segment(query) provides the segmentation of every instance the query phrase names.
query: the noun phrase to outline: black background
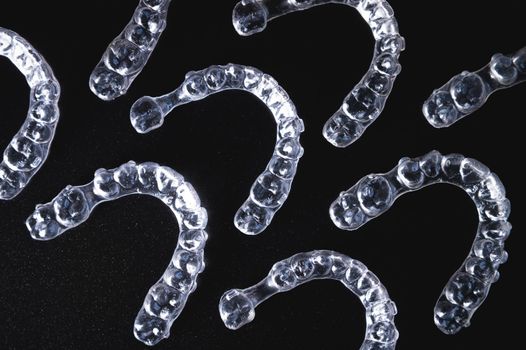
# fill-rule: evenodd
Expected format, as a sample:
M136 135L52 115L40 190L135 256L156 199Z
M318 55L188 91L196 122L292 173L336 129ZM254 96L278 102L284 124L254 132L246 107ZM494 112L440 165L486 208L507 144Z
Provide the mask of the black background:
M32 241L23 223L36 204L50 201L66 184L87 184L98 167L113 168L129 160L158 162L177 169L194 185L209 213L207 266L185 308L172 327L170 338L161 342L156 349L291 349L339 346L357 350L363 339L364 313L358 299L335 281L317 281L276 297L258 307L255 321L234 333L223 327L216 306L224 290L252 285L265 276L273 263L302 251L332 248L364 262L384 283L400 309L396 322L400 332L399 349L514 349L524 338L523 321L507 319L524 315L523 268L523 193L521 126L526 84L495 94L481 110L449 129L437 130L428 125L421 113L422 102L438 87L463 70L475 70L486 64L495 52L512 53L524 45L525 1L505 0L492 4L476 0L419 2L391 0L408 47L401 57L403 69L382 115L356 144L340 151L322 138L321 127L368 68L374 44L369 28L354 9L341 6L323 6L273 21L264 33L248 38L238 37L231 26L231 12L236 0L173 1L167 28L149 62L126 96L108 104L99 100L88 90L88 76L110 41L120 32L135 10L136 1L94 0L86 1L1 1L0 26L15 30L33 44L50 63L62 86L61 118L49 159L18 198L0 204L0 349L145 349L132 335L133 321L149 287L158 279L170 259L177 237L177 224L168 209L156 199L132 196L97 208L87 223L48 243ZM502 178L513 206L514 231L507 245L511 260L500 269L502 276L468 327L455 336L445 336L433 325L433 306L445 283L466 256L476 231L477 214L467 195L452 186L434 186L399 199L390 211L355 232L339 231L329 219L328 206L336 196L367 173L389 171L402 156L419 156L433 149L461 153L484 162ZM246 196L253 181L265 166L274 147L275 125L266 107L248 93L226 92L174 110L161 129L146 135L135 134L128 119L129 107L139 96L164 94L179 85L187 71L230 62L252 65L275 77L290 95L307 127L302 139L305 151L289 198L264 234L249 238L236 230L231 220ZM28 104L28 86L15 68L3 58L0 68L0 141L3 149L24 120Z

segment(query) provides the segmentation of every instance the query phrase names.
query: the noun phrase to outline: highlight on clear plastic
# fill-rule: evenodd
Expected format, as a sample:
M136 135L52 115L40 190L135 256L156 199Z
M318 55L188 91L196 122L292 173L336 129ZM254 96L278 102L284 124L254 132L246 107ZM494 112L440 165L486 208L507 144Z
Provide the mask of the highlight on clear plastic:
M95 95L104 101L111 101L127 93L132 83L144 68L159 40L162 33L166 27L168 10L171 0L140 0L131 20L124 29L111 43L106 50L101 60L91 74L89 81L90 88Z
M470 325L471 318L487 297L492 283L496 282L499 277L498 267L507 261L508 255L504 248L504 243L511 231L511 224L507 221L511 210L510 202L506 197L505 188L496 174L491 172L489 168L478 161L459 154L442 155L437 150L417 158L403 158L395 168L384 174L373 174L366 176L348 190L340 194L330 207L330 216L336 226L345 230L355 230L388 210L399 196L433 184L442 183L452 184L463 189L475 203L480 218L476 237L468 256L461 266L453 275L444 288L435 306L434 315L435 324L444 333L453 334Z
M79 225L88 219L94 208L100 203L135 194L152 196L162 201L172 212L179 224L179 239L172 258L162 277L150 288L134 323L134 334L136 338L147 345L154 345L163 339L169 337L171 326L181 313L189 296L196 288L197 275L204 270L204 248L208 236L205 230L207 223L207 211L201 206L199 197L190 183L186 182L182 175L168 167L149 162L140 164L131 161L113 170L100 169L96 171L93 181L83 186L68 186L49 203L37 206L35 212L27 219L26 225L33 239L43 241L50 240Z
M255 68L236 64L229 64L225 66L212 66L204 70L188 73L183 83L173 91L163 96L157 97L145 96L136 101L131 109L130 115L131 123L138 133L146 133L161 126L167 114L178 106L203 99L213 94L227 90L241 90L251 93L263 102L271 112L277 125L277 139L273 155L265 170L257 179L252 186L249 197L235 214L234 223L239 230L248 235L257 235L267 228L276 212L281 208L288 196L297 167L298 162L304 152L300 142L300 135L304 130L303 121L299 118L296 108L285 90L279 86L275 79Z
M244 289L233 289L224 293L219 304L220 315L226 327L235 330L253 321L255 317L255 308L261 303L278 293L285 292L309 281L321 279L330 279L339 281L360 299L366 311L366 330L365 339L360 349L364 350L373 349L394 349L399 335L395 325L394 320L397 310L395 303L389 298L389 294L376 275L369 271L364 264L343 254L326 250L318 250L297 254L287 259L275 263L267 276L257 284Z
M30 88L29 110L22 126L11 141L3 154L3 160L0 166L0 200L10 200L17 196L25 187L41 167L47 158L59 118L59 110L58 103L61 91L59 83L55 77L51 68L44 58L29 42L13 31L0 27L0 55L9 59L25 77Z
M490 95L499 90L506 89L518 84L526 81L526 46L517 52L510 55L496 54L491 58L491 62L476 72L471 72L465 71L454 77L447 83L438 89L437 88L423 105L423 113L428 122L435 128L443 128L448 127L465 117L480 109L486 102Z
M398 25L392 8L386 0L243 0L238 2L233 11L233 24L239 35L248 36L263 31L269 21L286 14L311 8L315 6L326 4L339 4L351 6L357 10L370 27L376 42L372 62L367 72L361 80L345 98L343 104L336 113L328 119L323 129L323 135L334 146L343 148L348 146L361 137L365 130L376 120L383 110L395 80L401 69L399 62L399 55L405 48L405 39L399 34Z

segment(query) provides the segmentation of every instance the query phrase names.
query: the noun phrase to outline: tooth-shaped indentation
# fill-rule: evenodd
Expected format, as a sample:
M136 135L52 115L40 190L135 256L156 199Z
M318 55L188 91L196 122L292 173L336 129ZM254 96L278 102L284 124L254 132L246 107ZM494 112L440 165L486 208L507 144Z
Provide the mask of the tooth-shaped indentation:
M511 230L511 224L507 221L510 213L511 207L502 182L489 168L477 160L458 154L441 155L438 151L433 151L415 159L403 158L396 167L387 173L368 175L338 197L330 207L330 216L336 226L344 230L355 230L388 210L399 196L438 183L446 183L455 185L463 189L475 203L479 214L479 228L471 251L459 270L454 274L444 289L435 307L435 323L440 330L447 334L453 334L470 325L470 319L487 296L491 286L498 278L498 267L506 261L508 256L503 245ZM450 206L443 210L453 210Z
M136 101L130 110L130 121L138 133L147 133L161 126L168 113L178 106L203 99L213 94L228 90L240 90L249 92L259 98L268 108L273 115L277 126L277 138L274 153L266 169L257 179L251 187L250 196L235 214L234 224L242 232L249 235L255 235L264 231L271 221L275 213L281 208L288 196L297 167L298 162L304 151L300 143L300 136L304 129L304 123L299 117L295 107L285 90L279 86L275 79L255 68L234 64L229 64L225 66L213 66L200 71L193 71L186 74L184 82L172 92L160 97L145 96Z
M383 110L395 80L401 69L399 61L399 55L405 48L404 38L399 34L397 21L394 16L394 11L386 0L249 0L242 0L235 5L232 17L234 27L239 35L248 36L263 31L266 27L268 22L276 18L293 12L305 10L319 5L336 3L351 6L357 10L370 27L376 42L372 62L366 74L345 98L341 108L328 119L323 129L323 135L330 143L337 147L346 147L359 139L367 128L376 120Z
M100 169L96 171L92 182L81 186L68 186L55 198L49 203L37 206L34 213L26 220L26 225L33 239L42 241L54 239L68 230L78 226L88 219L94 208L101 203L136 194L156 197L166 204L174 215L179 224L179 239L172 258L162 277L150 288L134 323L134 333L136 338L147 345L154 345L168 336L172 324L182 311L190 294L195 290L197 277L204 269L204 249L208 236L206 232L207 216L206 210L200 206L200 200L192 185L184 181L183 176L170 168L153 163L143 163L138 165L131 161L113 170ZM17 178L1 165L0 170L0 177L9 178L12 182L25 180Z
M113 100L127 93L130 86L143 69L156 46L166 25L168 10L171 0L140 0L133 17L123 30L112 42L107 48L100 61L91 74L89 82L90 88L95 95L101 99L107 101Z
M235 330L253 321L255 317L255 308L264 301L276 294L288 291L310 281L322 279L330 279L339 281L359 298L365 308L366 316L366 335L361 349L394 349L398 338L398 333L394 321L397 311L395 303L389 298L389 294L376 275L369 271L365 265L360 262L340 253L324 250L317 250L298 254L286 259L275 263L267 276L257 284L244 289L232 289L224 293L219 304L219 313L226 327Z
M8 58L24 75L30 88L30 102L25 122L4 151L2 162L0 166L0 200L10 200L17 196L25 187L31 179L38 171L47 158L59 117L58 101L60 97L60 86L50 66L37 50L28 42L13 31L0 27L0 55Z
M490 95L499 90L505 89L520 83L526 81L526 46L514 54L506 55L500 54L495 54L491 59L490 63L475 72L464 72L455 76L443 86L435 90L425 102L423 106L423 113L428 122L436 128L444 128L450 126L479 109L485 104Z

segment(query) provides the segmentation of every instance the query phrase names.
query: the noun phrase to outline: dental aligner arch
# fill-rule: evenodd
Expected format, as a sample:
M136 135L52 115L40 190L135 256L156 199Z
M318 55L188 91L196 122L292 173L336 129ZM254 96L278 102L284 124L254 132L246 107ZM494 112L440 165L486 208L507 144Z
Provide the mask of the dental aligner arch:
M257 284L245 289L233 289L224 293L219 304L220 315L227 328L235 330L248 323L252 322L255 316L255 309L259 304L278 293L285 292L309 281L321 279L331 279L339 281L347 288L359 297L366 310L366 335L360 350L379 349L395 349L398 333L394 323L394 318L397 312L396 305L390 298L386 289L375 275L362 263L343 254L326 250L317 250L298 254L287 259L275 263L267 276Z
M442 155L435 150L423 156L414 159L403 158L395 168L384 174L373 174L366 176L348 190L340 194L337 200L333 202L330 208L330 216L336 226L345 230L356 230L364 224L388 210L399 196L438 183L452 184L463 189L476 204L479 220L477 235L469 254L460 269L456 271L444 288L435 306L434 320L437 327L446 334L453 334L469 326L471 317L484 301L489 292L492 283L496 282L499 277L498 267L507 261L508 255L504 248L504 243L511 231L511 225L507 220L510 214L511 206L502 183L496 174L492 173L486 166L476 160L458 154Z
M192 185L184 180L183 176L170 168L154 163L137 164L131 161L113 170L100 169L96 171L93 181L83 186L68 186L49 203L37 206L35 212L26 220L26 225L32 237L37 240L50 240L79 225L88 219L92 211L98 204L134 194L153 196L167 205L177 219L179 226L179 236L178 243L170 263L160 279L150 288L134 323L134 334L136 338L147 345L154 345L168 336L172 324L182 311L190 294L196 289L196 281L198 274L202 272L205 266L204 259L204 247L208 236L205 230L207 222L207 211L201 207L200 200Z
M320 5L333 3L347 5L357 9L360 14L369 25L376 41L372 62L367 72L361 80L345 98L341 107L326 123L323 129L323 135L330 143L337 147L347 147L361 137L367 127L371 125L382 112L395 80L401 69L399 62L399 55L405 48L404 38L400 36L393 10L387 1L383 0L242 0L235 7L233 13L233 24L239 35L247 36L263 31L269 21L286 14L311 8Z
M168 10L171 0L140 0L131 20L124 29L108 46L102 58L91 74L89 81L90 88L95 95L101 99L107 101L113 100L127 93L132 83L144 68L159 40L166 26Z
M172 92L160 97L154 97L146 96L139 99L131 108L130 119L133 126L138 133L146 133L161 126L164 121L165 116L178 106L203 99L213 94L227 90L240 90L249 92L261 100L266 105L273 115L277 125L277 140L273 155L265 170L252 185L249 198L245 201L235 215L234 224L240 231L248 235L255 235L261 233L270 223L276 212L281 208L289 194L292 182L296 172L297 164L303 153L303 149L300 144L300 135L304 130L304 125L297 113L296 108L285 90L279 86L275 79L255 68L236 64L229 64L225 66L212 66L203 70L186 74L184 82Z
M28 113L24 123L3 153L3 160L0 166L0 200L10 200L17 196L25 187L42 166L47 158L59 118L58 101L60 97L60 85L55 77L51 68L44 58L29 42L13 31L0 27L0 55L9 59L25 77L30 88L30 97Z
M491 58L491 62L476 72L469 72L465 71L454 77L447 83L433 92L423 106L423 113L428 122L435 128L444 128L450 126L479 109L485 104L490 95L499 90L506 89L518 84L526 81L526 46L514 54L508 55L496 54Z

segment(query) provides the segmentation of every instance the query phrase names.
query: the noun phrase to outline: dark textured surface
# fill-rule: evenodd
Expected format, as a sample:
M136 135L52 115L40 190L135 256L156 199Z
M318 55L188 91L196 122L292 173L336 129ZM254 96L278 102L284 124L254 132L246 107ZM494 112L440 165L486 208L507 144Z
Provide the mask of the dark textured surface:
M256 321L233 333L223 326L216 305L226 289L249 286L265 276L273 263L303 250L333 249L363 261L383 282L400 309L396 322L401 334L399 349L515 349L523 338L523 325L505 318L525 313L521 287L525 262L521 198L524 194L519 120L524 112L525 84L495 94L481 110L448 129L436 130L427 124L420 107L432 91L463 70L475 70L486 64L494 52L512 53L524 45L524 2L502 1L493 6L473 0L425 3L419 11L412 2L391 0L408 47L401 57L403 68L383 113L358 142L340 151L321 138L321 127L368 68L374 44L368 27L353 9L335 5L293 14L270 23L265 32L250 38L238 37L229 21L235 1L173 1L168 26L149 62L126 96L108 104L99 100L88 89L88 77L109 42L124 28L138 3L133 0L92 0L65 6L63 1L1 2L0 25L21 34L45 56L62 85L61 118L48 161L19 198L0 204L0 349L145 349L132 335L132 324L149 287L157 280L170 259L177 237L177 225L164 205L152 198L132 197L98 207L87 223L48 243L32 242L23 222L37 203L48 202L67 184L86 184L98 167L113 168L129 160L159 162L177 169L194 185L209 213L209 241L205 253L206 269L180 318L173 325L170 338L159 344L156 349L293 349L342 344L356 350L363 339L364 313L358 300L338 282L318 281L274 298L257 309ZM386 214L354 232L339 231L329 219L328 208L339 192L348 188L365 174L390 170L402 156L420 156L435 148L444 153L458 152L482 161L498 174L506 186L513 210L510 220L515 227L507 245L511 260L500 268L501 276L469 327L454 337L441 334L433 324L433 307L444 285L466 256L477 229L476 208L463 192L451 186L436 186L404 197ZM274 143L275 126L266 107L247 94L231 91L174 110L162 128L147 135L137 135L128 121L129 108L139 96L164 94L179 85L187 71L230 62L252 65L274 76L291 96L307 126L301 141L306 149L289 198L267 231L256 237L247 237L235 230L231 219L270 157ZM0 65L0 144L3 149L25 119L29 89L13 65L3 58Z

